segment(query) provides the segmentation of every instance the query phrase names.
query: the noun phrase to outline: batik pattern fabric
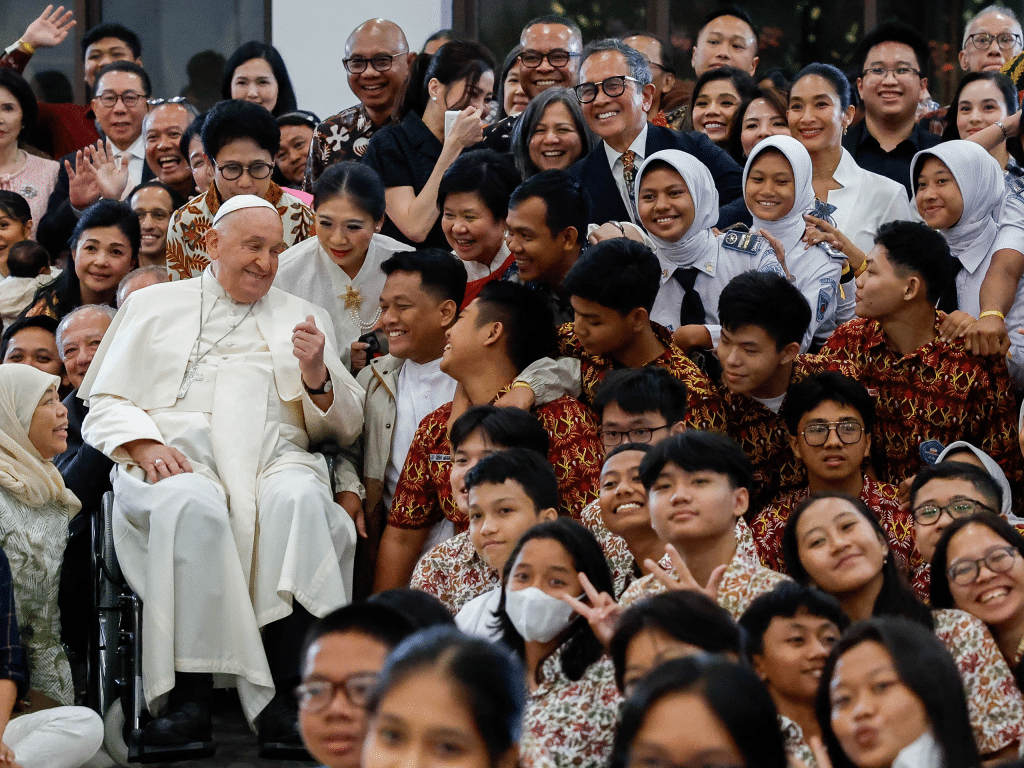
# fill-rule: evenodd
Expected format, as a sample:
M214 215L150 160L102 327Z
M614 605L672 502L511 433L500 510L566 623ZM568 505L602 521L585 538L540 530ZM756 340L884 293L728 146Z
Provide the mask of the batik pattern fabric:
M782 733L786 755L791 766L803 765L807 768L819 768L813 753L804 737L802 729L796 722L784 715L779 714L778 719L780 731Z
M600 508L599 500L595 499L584 508L579 521L593 533L601 546L611 571L615 593L614 597L620 597L629 585L639 577L638 567L624 539L610 531L604 523Z
M454 616L466 603L482 594L500 586L500 575L486 564L474 548L467 530L435 546L422 556L416 566L410 584L412 588L421 590L438 598Z
M382 125L375 124L362 103L342 111L319 124L315 130L310 146L302 190L312 195L314 184L326 169L335 164L344 161L359 161L365 153L372 135L385 126L396 123L392 118Z

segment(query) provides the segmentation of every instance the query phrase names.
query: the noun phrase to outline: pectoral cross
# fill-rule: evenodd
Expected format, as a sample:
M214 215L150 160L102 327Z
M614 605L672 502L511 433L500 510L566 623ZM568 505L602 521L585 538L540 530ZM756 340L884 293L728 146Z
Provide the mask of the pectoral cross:
M188 369L184 378L181 386L178 391L177 396L178 399L185 397L189 388L194 381L202 381L205 377L198 372L199 361L195 361Z

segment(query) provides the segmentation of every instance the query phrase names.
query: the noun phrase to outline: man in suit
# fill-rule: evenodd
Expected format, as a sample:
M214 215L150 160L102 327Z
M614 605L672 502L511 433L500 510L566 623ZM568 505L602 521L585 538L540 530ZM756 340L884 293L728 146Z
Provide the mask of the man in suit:
M750 222L741 194L741 170L726 152L699 133L685 134L649 124L646 117L655 94L650 67L642 54L613 38L590 43L583 51L578 85L575 89L589 127L602 140L598 146L568 169L570 174L581 182L590 194L592 204L589 222L601 224L610 221L632 221L639 224L632 187L636 172L645 158L660 150L676 149L689 153L706 165L713 176L722 203L718 226L725 227L738 222Z

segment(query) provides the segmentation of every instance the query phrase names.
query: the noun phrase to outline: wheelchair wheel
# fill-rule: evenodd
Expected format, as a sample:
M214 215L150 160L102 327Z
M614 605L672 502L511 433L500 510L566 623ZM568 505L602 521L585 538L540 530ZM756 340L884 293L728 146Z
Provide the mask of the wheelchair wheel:
M119 698L114 700L104 718L104 748L111 758L120 766L130 766L128 758L129 750L124 738L125 715L123 709L122 702Z

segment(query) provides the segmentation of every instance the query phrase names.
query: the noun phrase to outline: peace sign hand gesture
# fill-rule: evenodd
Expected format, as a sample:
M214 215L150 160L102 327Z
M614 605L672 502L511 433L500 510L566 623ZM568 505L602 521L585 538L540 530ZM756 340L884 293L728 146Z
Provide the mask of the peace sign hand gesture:
M577 613L588 621L595 635L607 649L609 646L623 609L607 592L598 593L585 574L579 572L578 577L589 603L585 603L574 597L566 595L561 596L562 600L571 606Z
M727 565L720 565L713 570L706 585L701 585L692 575L685 562L675 547L669 543L666 549L678 577L667 571L651 558L646 559L643 565L654 577L658 581L670 591L679 590L687 590L703 593L717 603L718 591L726 570Z

